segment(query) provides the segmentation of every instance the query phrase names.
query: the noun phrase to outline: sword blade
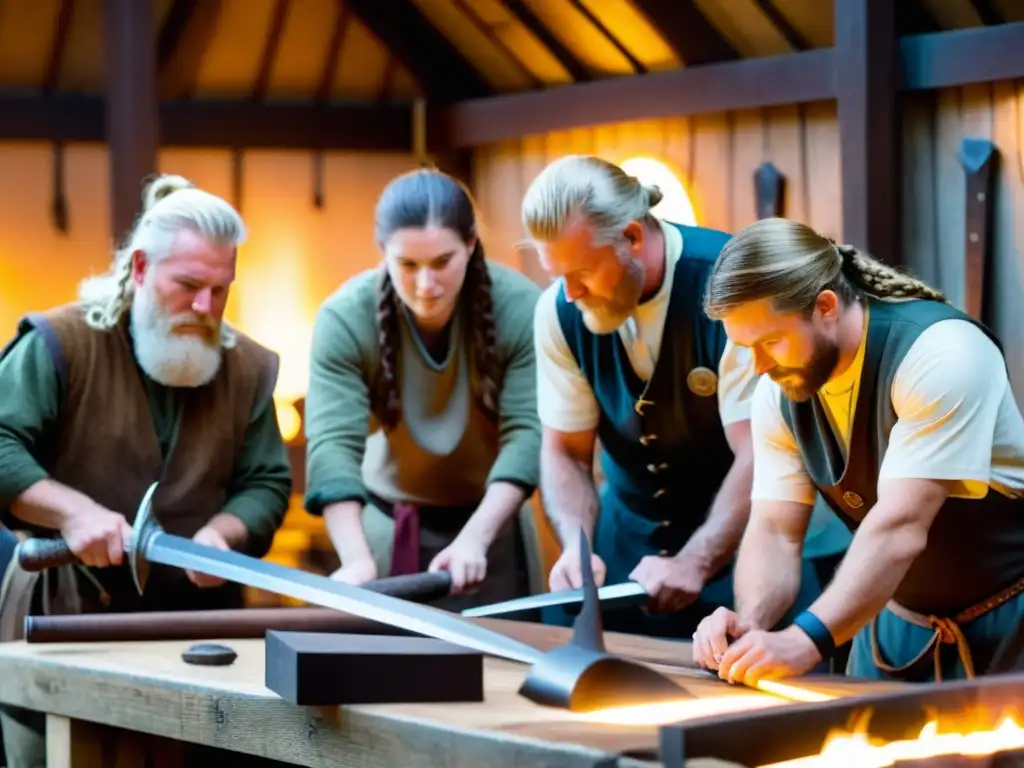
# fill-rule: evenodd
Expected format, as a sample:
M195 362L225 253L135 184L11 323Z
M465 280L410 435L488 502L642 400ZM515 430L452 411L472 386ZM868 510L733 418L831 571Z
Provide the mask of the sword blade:
M463 610L461 615L465 617L482 617L499 615L560 605L582 604L584 600L583 589L572 589L524 597L484 606L477 606ZM650 596L637 582L625 582L602 587L597 590L598 599L602 610L644 605Z
M150 562L195 571L347 613L477 650L487 654L530 664L536 662L542 655L539 650L500 633L475 625L450 612L393 597L332 580L326 577L282 566L233 551L218 550L172 534L160 532L147 541L143 555Z

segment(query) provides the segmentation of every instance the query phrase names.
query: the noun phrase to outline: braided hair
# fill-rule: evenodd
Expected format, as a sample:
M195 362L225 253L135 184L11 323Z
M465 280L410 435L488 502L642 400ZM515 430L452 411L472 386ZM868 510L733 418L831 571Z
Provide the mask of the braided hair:
M500 372L496 350L496 327L491 279L483 247L477 233L477 218L471 194L459 181L435 169L426 168L400 175L386 187L378 202L375 214L375 238L381 248L398 229L436 227L450 229L466 244L476 239L466 267L466 274L456 311L463 312L463 324L474 370L474 396L490 418L497 418L500 383ZM385 429L392 429L401 418L401 401L399 377L400 336L399 327L400 300L386 265L380 265L376 283L378 339L380 359L380 371L371 393L372 405Z
M711 318L720 318L739 305L768 298L779 312L810 314L820 292L832 289L846 305L865 296L882 301L902 301L916 299L946 302L946 296L919 280L877 260L851 245L839 245L802 223L780 218L767 218L756 222L736 234L724 247L714 265L706 287L704 302L705 311Z

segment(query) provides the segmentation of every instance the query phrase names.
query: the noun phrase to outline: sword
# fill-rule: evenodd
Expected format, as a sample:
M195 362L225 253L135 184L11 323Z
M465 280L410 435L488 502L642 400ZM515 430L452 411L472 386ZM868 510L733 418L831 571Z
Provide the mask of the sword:
M483 606L477 606L463 610L461 615L465 617L482 617L499 615L560 605L582 605L584 601L584 590L580 588L546 593L519 598ZM631 582L609 585L597 589L597 597L603 611L644 605L651 597L639 583Z
M189 539L166 533L152 514L153 497L158 484L154 483L148 489L137 511L132 534L125 547L128 562L137 588L141 592L148 573L148 563L155 563L195 571L347 613L474 649L490 655L530 664L534 663L544 655L540 650L500 633L474 624L456 614L332 580L326 577L275 564L237 552L221 550L199 544ZM18 545L18 562L24 570L41 570L78 561L63 539L28 539Z

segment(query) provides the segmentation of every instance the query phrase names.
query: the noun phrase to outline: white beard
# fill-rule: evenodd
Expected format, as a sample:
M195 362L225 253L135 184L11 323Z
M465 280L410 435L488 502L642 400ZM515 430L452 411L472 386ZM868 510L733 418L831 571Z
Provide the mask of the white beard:
M215 342L210 342L199 336L173 334L173 328L182 324L200 324L204 321L191 314L167 316L158 305L151 286L147 280L136 290L131 306L131 328L136 358L144 372L156 382L169 387L200 387L210 382L218 372L222 359L220 336L215 327Z

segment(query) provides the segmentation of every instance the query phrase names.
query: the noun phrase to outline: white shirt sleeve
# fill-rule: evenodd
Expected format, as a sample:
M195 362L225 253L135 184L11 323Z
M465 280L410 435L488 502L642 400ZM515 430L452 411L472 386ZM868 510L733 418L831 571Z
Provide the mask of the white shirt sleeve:
M782 415L780 405L780 392L777 385L767 376L761 376L757 382L751 405L751 428L754 457L753 479L751 496L752 500L774 501L785 501L814 505L817 493L816 487L807 473L794 438Z
M916 478L950 481L959 484L951 489L952 495L979 498L987 493L992 471L992 452L998 414L1009 383L1004 360L996 345L977 327L967 321L951 320L937 323L922 332L902 361L892 384L891 399L898 420L891 432L879 479Z
M534 336L536 355L538 415L543 425L565 433L579 432L597 428L599 421L599 407L589 383L581 371L567 344L557 317L556 304L557 293L560 289L560 282L555 282L546 289L537 302L534 315Z
M719 364L718 383L717 391L720 417L723 426L750 419L752 398L758 382L758 377L755 372L752 356L747 348L738 346L728 341Z

